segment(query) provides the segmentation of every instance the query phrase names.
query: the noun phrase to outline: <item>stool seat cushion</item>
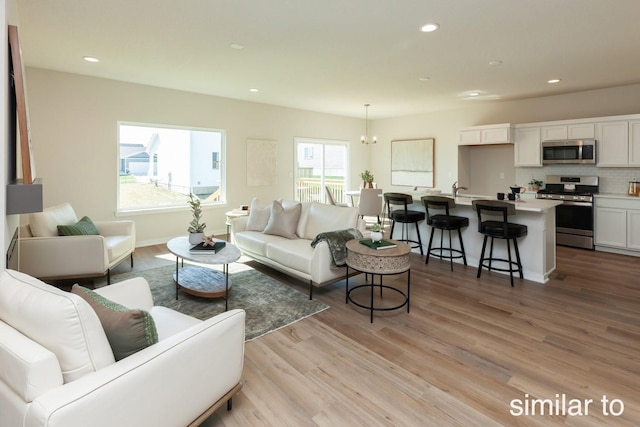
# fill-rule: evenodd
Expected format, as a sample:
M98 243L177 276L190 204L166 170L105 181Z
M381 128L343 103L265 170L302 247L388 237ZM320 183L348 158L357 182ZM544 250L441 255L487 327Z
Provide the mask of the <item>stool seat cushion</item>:
M391 212L391 219L398 222L405 223L410 223L417 222L421 221L425 219L425 213L420 211L409 210L405 211L399 209Z
M436 215L431 215L427 221L428 225L439 229L448 230L454 230L459 229L465 227L469 225L469 219L465 217L449 215L449 216L442 214Z
M491 237L498 238L502 238L513 239L527 235L528 230L526 225L511 223L507 223L507 232L505 237L504 228L504 222L500 221L482 221L480 228L480 232Z

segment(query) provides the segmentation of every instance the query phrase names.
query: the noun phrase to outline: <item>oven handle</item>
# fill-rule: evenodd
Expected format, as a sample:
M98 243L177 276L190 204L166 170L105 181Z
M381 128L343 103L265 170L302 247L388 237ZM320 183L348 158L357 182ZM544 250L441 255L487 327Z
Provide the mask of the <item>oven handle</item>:
M572 206L581 206L592 207L593 205L593 203L589 202L583 202L567 201L563 201L563 205Z

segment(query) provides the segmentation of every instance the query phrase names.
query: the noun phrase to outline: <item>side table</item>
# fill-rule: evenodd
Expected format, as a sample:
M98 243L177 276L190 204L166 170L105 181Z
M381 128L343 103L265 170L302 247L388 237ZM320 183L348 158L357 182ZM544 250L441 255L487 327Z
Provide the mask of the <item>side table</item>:
M393 248L377 250L368 247L360 243L361 238L348 241L346 247L347 251L346 266L346 304L350 302L362 308L370 310L370 322L373 323L373 312L396 310L406 305L408 314L410 310L410 259L411 247L405 243L393 240L388 240L398 246ZM381 298L383 289L387 289L399 294L403 297L402 303L392 307L379 307L374 305L374 288L379 288ZM382 284L382 276L399 274L407 272L407 288L406 293L395 287ZM371 283L355 286L349 290L349 267L362 273L372 275ZM358 303L352 299L351 294L355 289L370 287L370 301L369 305ZM375 275L379 276L379 285L375 284Z
M227 239L228 241L229 237L231 221L235 218L249 215L249 211L247 210L234 209L225 213L226 217L226 222L225 220Z

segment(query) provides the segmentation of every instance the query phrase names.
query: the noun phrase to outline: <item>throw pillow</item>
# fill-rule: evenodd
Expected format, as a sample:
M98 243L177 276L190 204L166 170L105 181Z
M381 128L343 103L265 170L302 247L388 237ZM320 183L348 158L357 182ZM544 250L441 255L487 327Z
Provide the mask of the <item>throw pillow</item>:
M135 309L131 310L106 298L90 289L74 284L71 292L78 295L87 301L95 311L102 325L113 352L116 361L120 360L159 341L154 321L150 314L143 310Z
M290 239L297 239L296 231L301 211L301 204L299 203L290 208L286 209L283 208L281 203L277 201L274 201L271 206L271 214L267 225L264 230L264 234L278 235Z
M57 225L58 232L60 236L88 235L98 235L99 231L97 227L93 221L89 217L85 216L76 223L72 225Z
M265 228L269 220L270 214L270 206L265 204L255 197L250 204L249 217L247 221L246 229L252 231L258 231L262 232Z

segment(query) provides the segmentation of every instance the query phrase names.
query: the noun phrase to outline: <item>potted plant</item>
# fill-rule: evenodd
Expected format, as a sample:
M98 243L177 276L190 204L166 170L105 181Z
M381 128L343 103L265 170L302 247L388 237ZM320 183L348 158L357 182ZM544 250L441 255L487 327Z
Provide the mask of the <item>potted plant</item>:
M530 187L531 191L538 191L541 186L543 185L543 181L533 178L532 178L528 184Z
M189 198L191 199L187 202L191 209L192 215L192 219L190 223L188 228L189 236L189 242L194 245L201 243L204 233L204 229L206 228L206 224L200 221L202 220L201 200L197 197L190 193Z
M374 176L369 170L365 170L365 171L361 173L361 178L363 181L363 188L373 188L373 184Z
M374 223L371 227L371 238L372 242L380 242L382 239L383 235L380 224L376 223Z

